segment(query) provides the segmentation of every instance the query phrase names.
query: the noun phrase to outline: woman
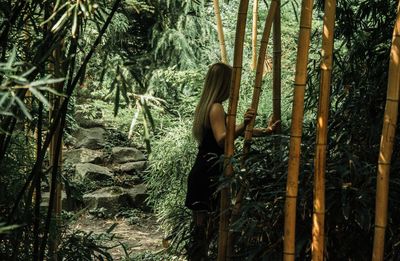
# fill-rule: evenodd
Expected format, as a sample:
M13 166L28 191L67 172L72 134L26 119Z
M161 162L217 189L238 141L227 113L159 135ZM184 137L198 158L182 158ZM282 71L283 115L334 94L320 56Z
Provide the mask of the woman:
M225 101L229 98L230 85L232 72L232 67L223 63L215 63L210 67L206 76L203 91L195 112L193 127L193 135L199 145L196 159L188 178L188 187L185 205L193 211L194 230L192 237L193 244L189 247L188 253L189 255L189 260L207 260L208 245L210 237L211 226L212 222L208 214L216 211L217 205L217 199L214 195L216 191L216 183L222 171L218 162L219 157L224 154L224 144L226 133L226 116L222 104ZM235 127L235 138L244 132L246 126L252 119L255 115L254 109L248 109L244 116L243 122ZM260 136L270 134L274 131L278 122L275 122L267 128L259 129L254 129L253 136Z

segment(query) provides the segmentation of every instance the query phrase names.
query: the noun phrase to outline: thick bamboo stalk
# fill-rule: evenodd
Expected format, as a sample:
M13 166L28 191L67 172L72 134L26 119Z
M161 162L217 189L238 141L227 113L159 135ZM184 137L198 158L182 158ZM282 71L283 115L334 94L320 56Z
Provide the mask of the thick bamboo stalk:
M328 116L329 112L329 102L331 77L333 58L334 30L336 4L336 0L325 0L325 9L323 30L322 49L321 74L320 85L319 104L317 116L316 155L314 165L314 183L313 208L312 241L312 260L315 261L324 260L324 237L325 201L325 180L326 158Z
M294 85L294 97L292 111L292 119L289 154L288 170L286 190L285 212L284 235L284 244L283 257L284 261L295 261L295 233L296 211L298 188L298 181L300 161L300 154L302 130L302 125L304 113L304 97L307 78L307 68L311 34L312 16L313 0L303 0L301 12L299 37L297 49L297 58Z
M258 15L258 0L253 0L253 16L252 27L252 62L251 69L256 69L257 63L257 33Z
M379 261L384 260L384 255L385 233L387 222L388 195L389 191L389 180L391 160L395 138L395 134L397 123L400 86L400 12L398 11L393 33L389 69L386 104L381 139L380 146L380 150L378 162L376 199L375 220L375 228L373 250L372 261Z
M228 63L227 57L227 53L225 43L223 30L223 26L221 17L219 5L219 1L217 0L213 0L214 11L216 18L217 26L217 30L220 47L221 57L221 61L224 63Z
M282 54L281 47L281 15L280 6L278 5L274 19L273 26L273 91L272 95L273 99L273 111L272 118L273 122L281 120L281 52ZM276 132L279 133L280 131L280 124L276 127Z
M248 0L241 0L240 2L237 21L235 42L234 51L233 70L232 75L231 86L227 118L227 123L225 143L225 176L228 177L232 176L233 172L231 161L234 151L234 136L236 121L236 117L241 77L243 54L243 48L247 14L248 8ZM230 200L230 187L224 187L221 192L220 217L218 245L218 261L223 261L227 260L227 244L229 221L230 216L229 212Z

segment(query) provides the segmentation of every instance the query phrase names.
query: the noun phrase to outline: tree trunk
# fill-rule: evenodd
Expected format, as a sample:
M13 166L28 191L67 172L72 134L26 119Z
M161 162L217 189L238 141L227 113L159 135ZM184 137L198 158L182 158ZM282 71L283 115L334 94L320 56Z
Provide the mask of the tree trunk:
M225 43L223 30L223 26L221 17L220 13L219 2L218 0L213 0L214 11L215 13L217 25L217 30L220 47L221 57L221 61L224 63L228 63L227 56L226 48Z
M377 261L384 260L384 254L385 232L387 221L388 196L389 190L389 179L391 163L391 160L395 138L395 133L397 124L400 82L400 10L400 1L393 33L390 57L389 71L387 93L386 104L381 138L378 164L376 198L375 221L375 228L373 250L372 260Z
M257 65L257 32L258 14L258 0L253 0L253 12L252 31L252 63L251 68L252 70L256 69Z
M313 215L312 240L312 260L315 261L324 259L324 230L325 208L325 180L326 158L327 136L328 125L329 103L331 76L333 56L334 33L334 29L336 5L336 0L325 0L325 8L323 32L322 47L321 76L318 113L317 120L316 153L314 167L315 171L314 178Z
M286 261L295 261L295 233L297 194L298 194L298 181L300 161L300 156L302 129L302 125L304 113L304 97L307 78L307 68L311 34L312 16L313 0L303 0L301 12L299 37L297 51L297 59L294 86L294 97L292 111L292 122L290 140L288 171L286 190L284 236L284 242L283 259Z
M227 125L225 143L225 177L231 177L233 173L233 168L231 162L232 157L234 153L234 136L236 121L237 106L238 102L243 58L243 48L247 14L248 8L248 0L241 0L240 2L237 21L235 42L234 51L233 69L229 102L227 118ZM224 261L228 259L227 254L227 243L229 222L230 190L229 186L222 188L221 194L220 215L220 219L218 243L218 261Z

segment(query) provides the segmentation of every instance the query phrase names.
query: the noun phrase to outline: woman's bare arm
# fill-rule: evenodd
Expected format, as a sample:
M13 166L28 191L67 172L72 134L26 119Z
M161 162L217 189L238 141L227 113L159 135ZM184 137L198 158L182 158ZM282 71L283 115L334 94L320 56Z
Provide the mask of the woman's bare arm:
M214 103L211 108L209 118L210 116L210 123L213 133L215 140L222 149L224 146L225 139L226 135L225 113L222 105L218 103ZM235 139L244 132L246 126L251 120L255 116L255 111L250 109L245 114L243 123L236 125L235 130Z

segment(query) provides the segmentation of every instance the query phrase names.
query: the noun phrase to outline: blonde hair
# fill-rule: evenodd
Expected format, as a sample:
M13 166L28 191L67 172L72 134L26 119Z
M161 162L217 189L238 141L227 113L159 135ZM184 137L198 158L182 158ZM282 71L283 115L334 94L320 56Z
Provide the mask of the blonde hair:
M195 111L193 126L192 132L194 137L200 145L201 144L205 130L210 127L209 115L211 107L214 103L221 103L229 98L230 87L232 71L232 67L226 64L222 63L214 63L209 69L205 78L205 81L202 93L198 104Z

